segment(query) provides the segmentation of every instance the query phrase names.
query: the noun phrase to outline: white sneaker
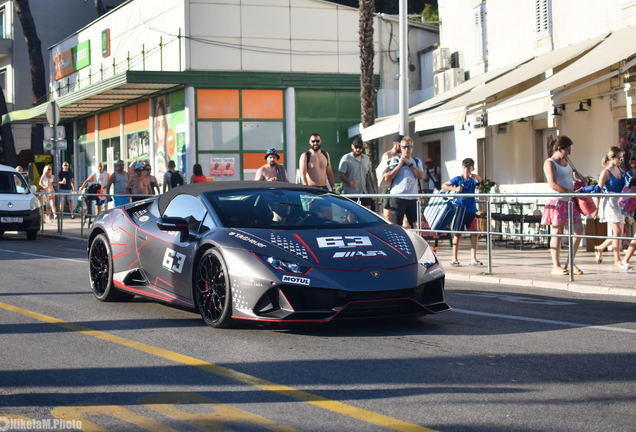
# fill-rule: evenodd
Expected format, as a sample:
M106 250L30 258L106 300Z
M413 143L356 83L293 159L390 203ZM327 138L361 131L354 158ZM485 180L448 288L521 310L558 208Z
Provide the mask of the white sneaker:
M631 265L627 263L627 264L622 263L618 265L619 268L623 270L628 271L632 269L632 267Z

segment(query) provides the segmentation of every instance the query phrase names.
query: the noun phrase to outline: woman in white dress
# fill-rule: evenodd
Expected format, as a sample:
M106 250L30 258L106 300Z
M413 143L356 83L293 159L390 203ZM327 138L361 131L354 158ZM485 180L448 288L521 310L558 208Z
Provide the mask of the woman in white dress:
M51 173L51 165L46 165L40 178L39 184L45 194L43 197L43 205L45 206L49 205L51 210L53 219L57 219L57 212L55 202L55 196L50 194L54 192L54 187L56 183L56 179ZM50 222L49 214L47 211L45 214L45 222Z
M605 168L600 172L598 184L602 191L607 194L620 193L625 185L625 172L621 166L623 159L623 152L618 146L611 146L601 162ZM607 222L611 228L613 236L618 237L622 236L625 217L622 213L618 197L607 196L601 199L595 198L597 206L596 211L591 215L595 218L599 217L599 221L603 223ZM600 245L595 247L595 255L597 263L602 263L602 253L611 244L612 244L615 261L613 265L628 271L631 266L622 262L620 256L620 249L621 241L617 239L607 239Z

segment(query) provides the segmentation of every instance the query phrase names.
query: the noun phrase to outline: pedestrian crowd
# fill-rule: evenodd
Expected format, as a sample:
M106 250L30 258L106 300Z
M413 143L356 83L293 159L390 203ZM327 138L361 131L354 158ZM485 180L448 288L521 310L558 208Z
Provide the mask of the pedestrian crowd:
M452 266L460 267L459 247L463 232L478 231L477 206L475 197L449 196L444 193L473 194L479 191L483 179L475 170L474 159L466 158L462 161L460 174L442 183L442 171L433 157L427 157L424 162L414 155L414 140L408 136L396 135L390 149L383 153L374 173L370 157L364 152L365 144L359 136L352 140L350 152L341 157L337 170L343 193L357 196L358 204L375 211L375 200L364 195L377 193L387 195L379 201L379 207L385 218L393 223L413 229L418 229L418 193L439 194L428 203L452 201L452 213L440 215L443 229L450 225L454 233L452 241ZM623 142L608 149L601 162L603 167L596 186L587 186L587 179L577 171L570 159L573 143L567 136L547 137L546 147L548 158L544 163L544 173L550 190L555 193L600 192L608 195L598 199L574 199L572 233L578 236L583 234L582 216L588 216L607 224L612 237L622 237L626 232L626 214L632 216L636 207L636 198L618 198L611 194L630 192L636 194L636 155L632 154L632 147ZM119 160L113 173L109 175L101 161L78 189L84 194L87 208L94 202L97 214L111 202L116 206L145 199L188 183L184 174L177 170L174 159L167 162L167 169L160 177L159 183L149 162L135 161L127 167L123 160ZM45 222L57 218L58 208L63 211L67 203L72 217L76 192L75 177L68 161L64 161L57 177L53 175L51 166L46 164L39 179L40 199L45 210ZM546 200L540 223L551 227L552 236L549 242L553 275L584 274L573 262L561 265L562 236L569 224L569 197L552 197ZM333 191L336 185L330 154L322 148L323 142L320 133L311 133L308 149L299 156L297 182ZM604 253L611 246L614 266L627 271L632 269L630 259L636 252L636 238L630 242L609 238L594 248L596 262L601 265ZM265 164L257 169L253 180L291 182L277 148L269 148L264 155ZM214 173L204 174L202 166L198 163L193 166L190 184L212 181ZM469 265L480 266L484 264L477 257L479 234L471 234ZM576 256L582 238L574 237L572 244L572 257ZM16 167L27 180L29 175L20 167ZM57 185L60 191L58 200L53 194ZM422 219L424 229L433 221ZM79 201L74 211L83 211ZM622 247L628 248L621 259Z

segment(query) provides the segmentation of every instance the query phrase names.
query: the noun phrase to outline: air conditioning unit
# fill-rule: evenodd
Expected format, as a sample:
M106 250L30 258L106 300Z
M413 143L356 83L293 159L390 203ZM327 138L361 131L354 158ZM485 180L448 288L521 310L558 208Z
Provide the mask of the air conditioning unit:
M437 73L445 71L451 68L451 56L449 48L439 48L433 51L433 72Z
M444 72L445 76L444 85L445 83L445 92L451 89L464 82L464 70L461 68L453 68Z
M434 75L434 95L436 96L440 94L445 92L445 73L443 72Z

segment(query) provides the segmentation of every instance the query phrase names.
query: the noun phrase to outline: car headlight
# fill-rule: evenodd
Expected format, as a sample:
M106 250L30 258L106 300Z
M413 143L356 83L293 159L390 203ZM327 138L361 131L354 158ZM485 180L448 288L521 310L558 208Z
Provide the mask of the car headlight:
M36 210L40 207L40 202L37 197L33 197L30 202L30 209L31 211Z
M435 254L430 246L427 246L427 247L425 251L419 259L418 262L422 265L427 269L436 264L438 261Z
M259 254L254 254L273 268L277 270L301 274L307 273L311 267L297 263L283 260L278 258Z

